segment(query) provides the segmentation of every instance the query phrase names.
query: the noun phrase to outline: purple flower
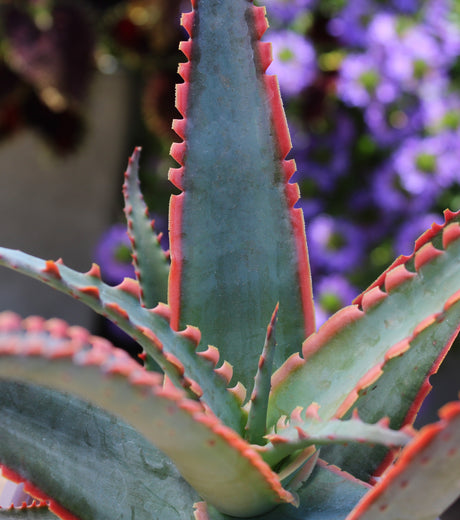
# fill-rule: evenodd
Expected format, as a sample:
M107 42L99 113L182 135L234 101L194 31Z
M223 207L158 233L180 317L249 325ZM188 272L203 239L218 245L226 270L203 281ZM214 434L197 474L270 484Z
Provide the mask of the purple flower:
M420 99L414 95L404 95L397 99L397 102L385 105L375 100L365 107L364 114L365 121L372 136L381 146L395 146L405 138L423 129L424 126L423 113Z
M433 133L449 130L454 131L460 129L460 96L455 92L449 92L449 85L446 77L436 82L427 83L421 91L421 96L425 122L428 129Z
M394 168L400 180L401 185L406 191L414 196L420 196L427 192L438 193L443 189L450 187L457 177L458 165L460 157L458 151L458 136L447 131L437 135L423 138L412 137L406 140L394 155Z
M451 0L427 0L424 12L424 21L429 31L439 39L441 48L439 59L454 61L460 52L460 32L458 26L458 22L452 19L452 12L455 12L455 6Z
M367 26L369 21L375 13L376 8L375 3L370 0L353 0L345 3L345 7L335 16L329 21L328 28L330 34L340 39L345 45L354 46L362 46L366 45L367 37Z
M304 147L305 155L305 160L302 165L303 169L303 178L314 180L316 185L320 187L322 191L329 191L334 188L337 179L347 174L350 166L352 146L356 135L356 131L353 120L344 112L337 112L329 127L322 133L311 134L310 138Z
M424 212L428 210L434 201L436 194L431 191L427 191L415 196L403 187L399 174L394 168L392 159L389 159L376 170L372 176L372 192L376 205L384 212L390 212L401 216L410 214L416 212Z
M264 0L263 4L267 7L267 10L271 19L276 19L283 23L284 25L293 21L298 16L307 10L311 9L317 0Z
M134 268L132 264L131 253L131 244L124 224L118 223L111 226L103 235L96 248L95 255L95 260L100 266L103 279L108 283L114 285L121 283L125 277L129 277L134 278Z
M298 94L313 81L316 73L316 61L315 52L311 43L298 33L288 30L272 32L269 36L273 51L273 61L268 69L268 73L277 75L281 91L288 96L293 96Z
M396 255L409 255L413 252L416 239L425 231L431 227L432 223L442 224L443 219L440 215L432 214L424 214L426 215L417 216L403 223L398 231L394 241L394 247Z
M316 322L318 328L333 314L345 306L350 304L359 291L349 283L347 279L340 275L334 274L320 279L316 285L314 293L316 317Z
M322 272L348 272L357 266L363 256L364 248L364 236L360 229L354 224L342 218L338 219L324 213L317 216L310 221L307 226L307 237L309 241L309 245L310 257L313 269Z
M337 94L339 98L347 104L352 106L363 107L367 106L373 97L381 81L381 77L378 64L370 54L357 53L346 56L342 62L337 83Z

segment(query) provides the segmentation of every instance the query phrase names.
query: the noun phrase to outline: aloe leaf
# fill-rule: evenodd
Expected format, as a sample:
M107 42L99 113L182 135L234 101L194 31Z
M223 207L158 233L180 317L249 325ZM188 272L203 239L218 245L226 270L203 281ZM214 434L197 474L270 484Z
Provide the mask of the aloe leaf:
M268 321L277 302L280 306L277 330L278 346L274 362L277 368L292 352L297 352L302 341L314 328L313 308L302 212L293 207L299 196L297 185L287 183L295 169L294 163L284 160L291 146L276 79L262 74L270 61L270 47L257 41L267 26L263 8L256 8L246 0L201 0L194 3L194 10L183 17L183 23L192 38L180 46L190 61L180 66L179 72L186 81L177 88L176 106L185 119L175 121L174 128L184 141L173 145L171 153L182 167L170 171L170 179L183 193L172 197L170 210L171 268L169 301L172 311L173 328L189 323L201 328L204 343L219 345L223 356L234 366L235 376L250 392L260 355L255 347L263 344Z
M10 509L0 509L0 518L3 520L56 520L58 517L50 511L48 507L44 504L34 504L30 506Z
M32 333L26 334L10 320L4 323L4 330L0 337L0 377L6 380L4 394L8 394L1 416L8 414L8 401L17 401L15 381L20 380L32 385L43 385L56 391L69 393L121 418L172 459L185 479L205 498L220 510L235 515L262 513L283 501L294 501L292 495L283 489L276 475L255 451L235 432L221 422L199 402L188 399L183 391L163 386L163 376L145 370L124 352L103 341L79 339L72 334L67 338L60 330L58 335L49 332L38 324ZM8 425L2 434L11 440L0 447L0 462L15 469L21 450L16 444L24 427L24 417L15 415L16 426ZM47 439L41 431L40 435L42 449L46 451ZM52 400L60 395L53 391L47 405L52 409ZM59 431L60 425L58 421L49 428ZM31 446L40 445L40 441L34 436ZM12 381L13 391L8 393L8 381ZM62 463L71 474L72 462L66 465ZM29 429L33 430L35 421L31 420ZM103 436L111 436L109 428ZM238 496L238 501L234 501L233 496Z
M306 408L314 401L320 405L319 414L323 420L343 416L356 400L359 392L368 388L378 379L386 362L402 354L408 348L412 338L429 325L436 327L435 323L455 304L456 294L460 289L460 230L458 214L446 213L448 226L438 227L420 243L412 257L402 257L381 277L360 303L342 309L304 342L302 349L303 358L294 355L274 374L272 392L269 403L269 421L272 425L280 415L288 415L298 406ZM441 341L431 356L433 366L445 353L445 346ZM456 331L458 323L453 322L451 336ZM386 392L392 392L396 386L392 383ZM440 245L441 236L444 240L444 246ZM384 409L382 415L391 415ZM389 412L396 413L392 407ZM412 377L408 370L407 377Z
M248 414L248 419L246 427L247 433L246 437L252 444L264 444L263 438L266 433L266 427L268 400L271 386L271 380L273 364L273 359L276 345L275 334L275 328L278 310L277 305L267 328L266 338L256 373L254 386L250 400L250 406Z
M199 342L199 332L191 327L179 332L172 331L169 322L169 309L161 305L151 310L139 306L139 286L134 280L127 279L117 287L112 287L102 282L97 265L87 273L80 273L58 262L46 261L16 250L0 248L0 264L42 281L54 288L67 293L113 321L123 330L138 341L145 350L162 368L176 385L185 387L191 397L201 394L213 411L229 426L238 431L243 431L245 419L240 407L242 397L228 390L228 375L217 372L215 366L219 359L218 353L210 356L205 353L197 354L196 349Z
M384 478L360 502L346 520L436 520L460 494L459 474L460 462L460 401L447 404L440 411L440 421L424 427L414 441L405 448L393 467L389 469Z
M368 389L362 391L353 408L359 411L360 417L367 422L376 421L387 413L391 416L390 427L396 429L412 423L421 403L431 388L427 378L436 370L456 336L460 325L460 293L457 298L452 298L447 309L443 312L432 317L432 323L421 329L408 342L410 347L398 356L389 360L383 367L383 375ZM350 447L325 447L322 451L322 456L330 462L339 466L362 480L369 481L374 476L378 476L393 459L391 451L383 446L356 446Z
M384 420L374 424L365 423L355 415L352 419L346 420L335 419L328 421L323 421L313 418L309 415L301 414L302 410L295 410L291 416L288 424L280 425L275 433L267 435L268 443L259 449L265 461L273 467L289 455L310 445L321 446L336 444L352 444L353 448L358 444L379 444L392 447L399 447L408 443L413 437L410 431L391 430L388 426L388 421Z
M0 379L0 407L2 419L0 423L0 462L27 482L26 490L45 499L52 498L50 507L61 517L111 519L121 516L130 518L134 511L137 518L151 520L151 511L157 511L165 518L172 517L184 520L189 520L193 503L197 498L195 492L182 478L172 462L129 425L104 411L72 396L62 394L33 384L7 381ZM178 491L172 495L169 491L172 487Z
M247 520L344 520L354 505L369 491L370 487L333 466L329 466L320 461L305 485L298 492L300 506L296 507L289 505L280 505L272 511L263 515ZM197 520L231 520L231 518L218 512L213 508L200 503L198 511Z
M148 210L140 190L138 172L139 166L140 148L136 148L129 161L125 176L125 182L123 186L123 191L125 203L124 210L128 225L128 233L133 247L133 262L137 279L141 289L140 296L143 305L149 308L156 306L160 302L167 303L169 266L166 256L159 243L159 237L154 230L154 224L149 217Z

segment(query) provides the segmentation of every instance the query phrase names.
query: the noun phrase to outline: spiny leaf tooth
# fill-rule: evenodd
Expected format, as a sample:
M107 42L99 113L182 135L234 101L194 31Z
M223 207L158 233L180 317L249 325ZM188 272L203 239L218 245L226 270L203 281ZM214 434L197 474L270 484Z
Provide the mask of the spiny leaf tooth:
M173 184L179 189L183 191L183 185L184 169L185 168L182 167L178 168L170 168L168 172L168 180Z
M167 361L173 366L174 366L176 370L178 375L181 377L184 375L185 371L184 366L180 360L175 356L172 354L168 352L164 352L164 356Z
M281 415L283 416L280 416L276 424L275 429L277 431L278 431L287 427L287 416L285 415Z
M174 119L172 123L172 128L174 131L180 138L185 139L185 132L187 123L187 119L185 118L181 118L183 119ZM186 64L190 65L189 64L188 61Z
M194 519L197 520L211 520L209 516L206 502L202 501L203 502L198 502L194 504Z
M190 61L191 55L192 46L192 42L191 40L187 40L185 41L181 41L179 44L179 49Z
M140 299L141 295L141 288L137 280L132 279L134 278L125 277L121 283L116 286L117 289L133 296L136 298Z
M443 226L434 222L433 223L430 228L423 233L415 242L414 253L420 249L427 243L431 242L436 235L442 230ZM455 217L454 212L449 215L446 211L444 214L445 220L446 224L450 219Z
M193 401L188 399L185 399L178 403L179 407L184 410L192 414L202 413L203 412L203 408L202 404L197 401Z
M444 311L446 311L456 303L460 300L460 291L458 291L452 295L446 302L444 307Z
M442 319L443 313L443 312L435 314L428 316L419 323L415 328L413 334L413 336L417 336L419 334L425 329L440 319Z
M418 275L417 274L408 270L404 264L401 264L392 269L387 272L384 280L385 292L390 293L404 283L413 278Z
M41 332L44 330L44 326L45 320L43 317L39 316L29 316L23 320L23 326L27 332L33 333L36 332Z
M193 27L195 14L194 11L190 11L192 12L187 12L182 14L181 19L181 25L185 28L188 33L190 37L192 37Z
M265 436L266 439L274 445L285 444L286 444L290 441L287 438L277 433L270 433Z
M136 326L136 330L138 330L143 336L147 337L158 352L162 352L163 350L163 346L161 342L154 332L150 329L148 327L140 326Z
M451 243L459 239L460 239L460 224L457 222L452 222L446 226L443 232L442 239L442 244L444 249L447 249Z
M292 210L299 199L300 197L300 191L299 187L297 183L290 183L285 185L285 191L288 207Z
M406 338L405 338L391 347L386 353L385 356L385 362L389 361L389 360L402 355L410 348L410 341Z
M305 361L311 356L325 343L337 333L338 331L357 320L363 317L364 313L359 309L357 305L351 305L342 309L332 316L325 324L321 326L317 333L311 335L305 340L302 346L302 354Z
M198 399L202 397L204 392L203 391L201 387L195 380L191 379L192 378L185 377L184 380L184 388L189 389Z
M265 72L266 70L273 61L272 46L270 42L257 42L257 47L258 51L259 61L262 72Z
M93 263L90 269L86 273L85 272L86 276L98 278L100 280L102 279L101 275L101 271L99 265Z
M160 302L152 309L149 311L163 318L169 322L171 318L171 312L170 308L167 304Z
M308 419L312 419L316 421L321 421L321 419L318 413L318 411L320 407L318 403L314 402L307 407L307 408L305 412L305 417Z
M175 160L182 166L184 165L184 158L186 150L186 143L187 142L184 141L180 142L176 142L172 143L171 147L170 152L171 157Z
M268 28L268 22L266 16L266 10L264 6L253 6L252 10L254 19L254 25L257 39L261 38Z
M390 426L390 421L389 417L383 417L376 423L379 425L385 428L389 428ZM358 410L356 409L355 409L356 411ZM354 411L353 412L354 414Z
M294 159L290 159L288 160L283 160L282 163L282 169L284 174L285 182L288 184L294 174L297 170L296 164Z
M187 325L186 328L178 332L179 335L189 340L196 346L200 345L201 338L201 334L200 330L196 327L195 326Z
M178 74L182 77L184 81L188 82L190 80L191 66L190 62L183 62L179 64L178 69Z
M209 344L207 350L197 352L197 355L205 359L211 363L213 367L215 367L220 359L220 355L219 350L215 347Z
M69 327L65 321L56 317L46 321L45 330L53 337L62 338L68 335Z
M277 136L277 142L280 159L284 159L291 149L292 147L292 143L290 137L285 114L281 99L277 77L265 75L263 77L267 94L271 104L274 128Z
M7 311L0 313L0 331L5 332L11 332L17 330L21 323L22 319L18 314L11 311Z
M302 422L303 420L301 416L303 409L301 406L297 406L291 413L290 418L290 422Z
M184 117L186 116L187 106L188 106L189 84L185 82L176 85L176 98L175 103L176 107L180 114ZM171 156L179 162L179 164L183 164L183 152L181 152L181 160L176 159L176 158L173 154L173 149L171 149ZM177 143L173 143L173 145Z
M383 368L384 362L381 362L370 369L358 382L356 386L345 399L340 406L334 415L335 418L340 418L350 409L353 404L358 398L360 391L368 387L373 383L380 377L383 372Z
M133 385L146 386L152 386L161 385L163 377L161 374L151 371L142 370L138 370L130 374L129 380Z
M60 276L59 268L56 262L51 260L47 260L46 263L45 267L42 272L48 275L57 279L61 279L61 274Z
M89 341L90 335L89 331L83 327L81 326L76 325L68 327L67 333L70 339L84 343Z
M245 387L241 382L237 382L235 386L230 388L228 388L228 391L235 395L236 398L240 404L241 405L243 404L246 398L247 393L247 389Z
M120 305L114 302L110 302L105 304L105 307L108 311L125 320L129 320L129 315L127 311L123 309ZM116 322L116 318L115 317L114 322Z
M438 257L444 253L435 247L431 242L427 242L418 250L416 251L414 259L415 267L416 271L419 271L422 266Z
M216 370L214 371L226 381L226 384L229 384L233 376L233 369L232 365L228 362L224 361L222 365L218 368L214 369Z
M388 293L383 291L379 286L376 286L371 289L363 294L360 304L362 310L365 312L379 304L382 301L388 296Z
M100 292L98 287L96 286L84 286L84 287L77 288L79 292L84 294L85 295L93 298L97 300L100 300ZM75 297L77 297L78 299L78 297L75 293Z

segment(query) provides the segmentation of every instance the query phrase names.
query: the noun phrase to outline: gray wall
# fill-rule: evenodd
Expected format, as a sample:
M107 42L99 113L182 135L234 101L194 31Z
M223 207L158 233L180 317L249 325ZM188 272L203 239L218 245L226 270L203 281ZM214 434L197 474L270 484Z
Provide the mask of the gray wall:
M18 248L46 259L62 258L67 265L82 271L88 270L91 265L95 245L102 232L110 223L127 159L126 141L129 116L130 84L128 77L121 75L104 76L98 75L93 83L88 105L88 131L84 142L78 152L64 159L55 157L35 133L26 131L0 144L0 245L12 248ZM0 272L0 310L11 309L24 316L38 314L47 317L57 316L75 324L91 327L95 320L93 312L69 297L46 287L38 282L1 267Z

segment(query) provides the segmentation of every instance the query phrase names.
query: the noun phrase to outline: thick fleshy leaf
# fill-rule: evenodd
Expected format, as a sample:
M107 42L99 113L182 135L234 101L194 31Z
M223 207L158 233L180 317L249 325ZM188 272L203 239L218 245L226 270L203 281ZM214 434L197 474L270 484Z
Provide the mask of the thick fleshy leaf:
M291 416L288 424L282 424L277 427L276 432L267 436L269 443L260 448L263 458L273 467L290 455L311 445L319 446L336 445L352 445L351 450L358 444L374 445L378 444L393 447L399 447L408 443L413 437L412 432L388 429L388 421L383 420L374 424L367 424L356 416L348 420L333 419L329 421L323 421L314 417L311 412L304 413L300 410L295 410Z
M276 320L278 311L278 305L273 314L270 322L267 328L265 343L259 360L258 369L255 377L253 390L251 395L248 414L248 419L246 427L246 437L252 444L262 444L266 441L262 440L266 433L267 411L269 394L271 386L271 379L273 368L273 360L276 346L275 331Z
M202 394L208 406L228 425L238 431L243 431L245 419L240 407L242 397L235 393L229 391L227 387L231 372L224 363L216 372L215 368L219 360L218 350L214 349L210 354L205 352L197 354L196 349L200 339L199 331L190 327L178 333L172 330L169 323L169 309L162 305L149 310L139 304L140 291L137 282L127 278L118 287L112 287L102 282L98 267L94 265L88 273L80 273L64 265L60 262L46 261L15 250L0 248L0 264L28 275L72 296L113 321L128 334L137 340L177 385L186 389L191 397Z
M280 415L289 415L296 406L307 408L313 401L320 405L318 413L324 419L343 416L356 400L359 392L369 388L382 373L382 367L390 360L402 355L410 346L410 341L424 329L430 326L436 327L455 302L460 290L460 236L459 215L447 212L446 216L447 226L437 226L418 243L415 253L410 257L401 257L382 276L357 304L342 309L304 342L302 350L303 357L293 355L273 377L273 386L269 406L269 420L273 424ZM446 344L440 341L430 353L433 366L446 354ZM383 402L396 388L390 383L379 401ZM391 416L402 413L391 406L388 412L383 406L382 414ZM458 323L453 322L450 335L455 333ZM408 380L413 375L406 364ZM402 414L406 415L408 411L407 404ZM423 385L419 379L417 385Z
M129 161L128 167L125 173L125 182L123 186L123 191L125 203L124 210L128 226L128 233L133 247L133 262L137 279L140 286L140 297L144 306L151 308L162 302L167 303L169 264L160 244L158 235L154 232L154 224L149 217L148 210L140 190L138 172L139 166L140 148L136 148Z
M268 513L248 520L344 520L354 505L369 491L370 487L333 466L328 466L320 461L305 485L297 491L300 505L296 508L290 505L282 505ZM195 520L231 520L228 516L223 515L205 504L199 504Z
M440 421L423 428L418 436L402 453L393 467L388 470L384 477L356 507L346 520L436 520L460 495L460 401L447 404L440 412Z
M418 331L409 341L410 347L399 356L391 359L383 366L383 374L369 389L362 391L353 408L359 411L360 417L371 422L379 420L386 412L391 416L390 427L397 429L413 422L421 402L431 388L427 378L437 370L438 366L455 337L460 326L460 293L456 293L443 313L433 316L432 323ZM374 476L378 476L392 460L392 453L383 446L355 446L346 447L330 446L322 449L322 456L329 462L339 466L362 480L369 481Z
M156 511L164 518L171 517L183 520L189 520L194 500L198 498L195 492L183 479L171 461L123 421L79 399L27 383L21 383L0 379L0 463L5 465L28 483L27 490L45 499L53 498L51 507L61 517L82 518L112 519L119 517L130 518L133 513L139 519L152 520L151 512Z
M175 121L174 128L184 141L173 145L171 153L182 167L170 171L170 179L183 193L172 197L170 210L171 266L169 301L172 311L173 328L189 323L201 328L204 343L218 345L223 355L234 367L235 377L251 391L268 321L277 302L280 306L277 329L278 345L274 361L276 368L292 353L298 351L304 338L314 330L313 307L302 211L293 207L299 196L297 185L288 182L295 169L293 162L284 160L291 145L276 78L263 74L271 59L270 47L258 40L267 27L264 8L255 8L248 0L201 0L193 3L195 9L183 17L183 23L192 38L180 46L190 61L180 65L179 72L186 82L177 86L176 106L185 119Z
M0 337L0 378L7 380L3 394L7 395L2 414L8 413L8 402L24 400L15 396L17 380L45 386L61 392L67 392L121 418L172 459L184 477L200 494L220 510L236 516L256 514L271 509L275 504L285 501L293 501L292 495L283 489L276 475L255 451L235 432L223 424L199 402L188 399L183 391L163 385L163 376L147 371L122 351L101 340L94 339L88 342L85 337L76 338L74 333L52 327L50 334L45 324L35 322L26 328L26 333L7 316ZM0 446L0 461L16 471L14 465L22 451L16 443L27 423L32 436L35 422L16 413L13 418L17 426L4 426L3 434L9 441ZM40 436L24 442L39 443L45 451L48 437L41 430ZM53 409L53 399L65 401L65 396L52 391L46 404L49 409ZM68 463L62 461L61 466L72 474L73 456L70 452ZM53 425L44 425L57 433L61 424L53 414ZM12 381L13 390L8 392L8 381ZM32 481L41 488L38 476ZM59 470L55 470L49 478L55 478ZM91 413L98 414L94 407ZM110 430L103 435L110 436Z

